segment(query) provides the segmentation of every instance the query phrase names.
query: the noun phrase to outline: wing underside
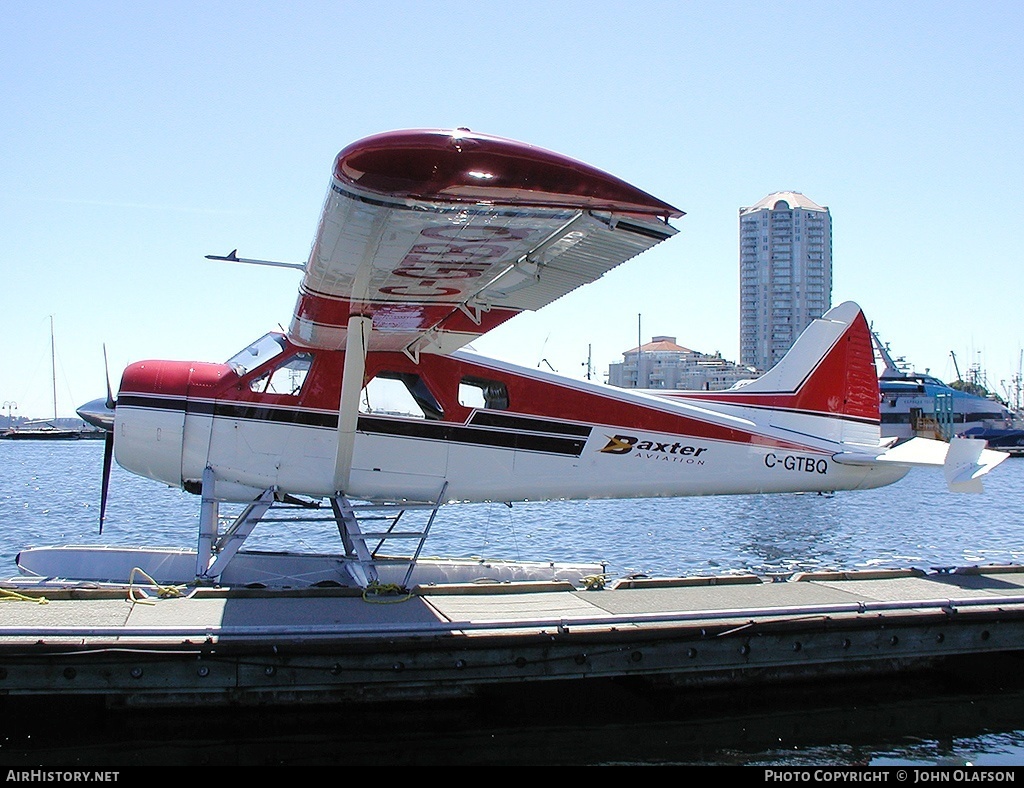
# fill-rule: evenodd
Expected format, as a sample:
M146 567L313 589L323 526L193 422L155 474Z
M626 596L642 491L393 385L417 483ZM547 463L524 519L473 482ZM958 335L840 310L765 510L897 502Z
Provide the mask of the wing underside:
M289 334L298 343L312 347L343 348L350 315L373 317L369 350L402 350L415 358L421 353L450 353L522 311L537 310L677 233L664 215L626 210L567 192L558 199L538 200L529 190L504 188L499 199L480 199L481 193L470 190L415 195L364 189L337 166L304 274Z

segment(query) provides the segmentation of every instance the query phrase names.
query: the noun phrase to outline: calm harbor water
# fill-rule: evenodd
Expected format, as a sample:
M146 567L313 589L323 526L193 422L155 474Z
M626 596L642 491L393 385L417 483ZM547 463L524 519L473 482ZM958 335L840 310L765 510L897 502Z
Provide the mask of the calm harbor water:
M53 710L41 709L37 728L31 703L19 708L16 725L8 713L0 733L0 764L112 766L159 764L402 764L583 763L807 765L812 764L930 765L935 764L1024 765L1024 678L1018 683L1002 677L966 675L940 685L930 681L801 692L734 691L690 705L685 696L667 699L608 686L599 692L546 692L450 710L442 705L404 715L396 730L381 734L381 724L395 724L383 711L354 716L346 709L232 711L230 719L241 724L195 728L188 716L166 711L127 726L114 710L82 709L74 731L44 722ZM879 490L831 495L794 495L452 506L438 513L427 554L529 560L600 561L611 575L641 574L666 576L742 572L764 574L819 570L1024 564L1024 459L1011 458L989 475L983 495L955 495L946 491L941 473L914 470L898 484ZM198 498L114 469L104 531L97 533L102 442L0 442L0 577L16 575L15 554L23 547L52 544L109 544L192 547L198 522ZM256 528L250 548L336 551L339 539L334 527L273 524Z

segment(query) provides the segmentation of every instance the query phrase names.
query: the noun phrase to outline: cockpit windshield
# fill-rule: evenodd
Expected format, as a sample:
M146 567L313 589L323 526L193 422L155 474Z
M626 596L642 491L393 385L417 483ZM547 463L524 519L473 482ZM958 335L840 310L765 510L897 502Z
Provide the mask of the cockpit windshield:
M284 335L276 332L270 332L240 352L231 357L227 362L237 374L241 376L279 354L284 350L286 341Z

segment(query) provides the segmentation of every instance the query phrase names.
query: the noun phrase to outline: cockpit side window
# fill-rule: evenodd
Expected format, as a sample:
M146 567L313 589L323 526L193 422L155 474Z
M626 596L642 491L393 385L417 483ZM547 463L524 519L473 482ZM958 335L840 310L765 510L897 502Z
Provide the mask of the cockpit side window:
M361 393L359 411L366 414L390 415L433 420L442 420L444 415L443 409L421 378L413 373L389 371L380 371L367 384Z
M300 394L313 360L313 354L309 352L299 352L254 378L250 383L250 390L257 393L261 393L296 396Z

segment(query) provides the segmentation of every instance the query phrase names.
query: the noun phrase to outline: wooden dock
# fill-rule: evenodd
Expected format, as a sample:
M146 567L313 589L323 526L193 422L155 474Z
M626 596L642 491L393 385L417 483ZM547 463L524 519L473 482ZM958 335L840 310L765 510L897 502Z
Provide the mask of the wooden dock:
M1024 566L811 574L782 578L738 576L622 580L585 586L554 582L418 586L409 595L371 594L344 588L268 589L138 586L15 581L0 583L0 695L57 695L97 696L116 706L402 701L468 697L490 688L593 678L628 678L670 688L719 686L932 670L949 660L1003 654L1024 656Z

